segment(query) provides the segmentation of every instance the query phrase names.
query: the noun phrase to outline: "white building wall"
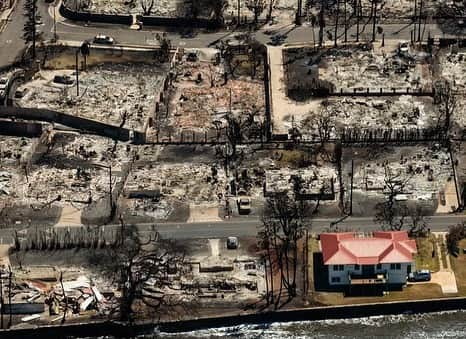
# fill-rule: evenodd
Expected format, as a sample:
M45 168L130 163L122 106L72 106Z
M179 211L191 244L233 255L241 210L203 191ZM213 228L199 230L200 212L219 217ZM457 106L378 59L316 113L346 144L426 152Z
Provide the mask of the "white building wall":
M388 273L388 284L405 284L406 282L408 266L411 265L411 272L415 271L415 267L414 263L401 263L399 270L391 268L391 264L382 264L378 270L375 264L375 273ZM329 279L329 285L349 285L349 274L362 274L362 266L360 265L358 270L355 269L355 265L343 265L343 270L334 270L334 265L328 265ZM339 278L339 282L332 279L334 278Z

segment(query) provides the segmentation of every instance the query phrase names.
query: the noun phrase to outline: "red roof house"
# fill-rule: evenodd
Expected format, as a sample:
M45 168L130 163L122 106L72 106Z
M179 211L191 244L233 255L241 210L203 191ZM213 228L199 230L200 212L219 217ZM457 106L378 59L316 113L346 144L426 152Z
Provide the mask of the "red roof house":
M342 233L325 233L320 235L324 265L372 265L396 263L408 263L413 262L413 254L417 253L416 241L409 238L406 231L381 232L374 232L372 237L360 237L355 233L350 232Z

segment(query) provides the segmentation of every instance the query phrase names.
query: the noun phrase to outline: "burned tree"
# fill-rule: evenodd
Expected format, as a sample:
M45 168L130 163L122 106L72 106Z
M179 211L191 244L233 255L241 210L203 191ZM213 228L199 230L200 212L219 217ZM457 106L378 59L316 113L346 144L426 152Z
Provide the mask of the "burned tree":
M99 252L95 257L94 262L100 268L118 284L121 290L120 307L119 311L121 320L132 322L134 318L134 311L133 306L138 302L152 310L157 310L164 306L170 306L171 302L162 290L169 284L169 275L178 269L184 261L184 254L182 249L172 242L162 241L159 234L155 231L147 237L141 236L134 225L126 226L120 217L121 227L117 233L115 243L104 252Z
M253 13L254 17L254 24L256 24L258 23L258 19L259 17L265 9L266 7L266 0L248 0L246 7Z
M275 308L279 307L281 298L284 290L286 291L289 301L297 296L297 292L298 252L298 243L305 234L305 229L310 227L308 222L306 225L304 219L306 211L312 210L302 201L298 201L286 195L278 195L267 200L262 219L262 225L258 234L260 246L265 250L269 268L270 284L272 289L269 293L267 301L274 304ZM277 269L278 270L280 282L277 296L273 290L273 279Z
M416 207L410 207L402 201L398 201L396 197L405 193L407 185L412 177L412 174L405 174L400 172L396 173L389 167L386 165L384 168L385 173L384 182L384 188L386 195L385 201L377 204L375 208L376 212L374 219L375 222L379 223L384 230L398 231L404 228L410 220L412 225L411 229L411 233L418 233L424 230L426 226L425 219L427 212L423 209L419 209Z
M327 100L322 102L321 107L319 113L309 112L308 116L302 123L301 127L303 131L309 130L316 134L319 139L320 144L323 149L325 144L330 141L333 132L335 128L335 122L334 115Z
M268 3L268 10L266 18L266 21L269 22L272 18L272 14L275 3L275 0L269 0Z
M192 0L190 8L190 15L194 18L198 18L199 14L206 11L206 9L211 12L214 20L219 21L223 21L223 14L225 9L228 5L228 0Z
M452 118L455 113L457 106L457 100L453 89L451 83L444 79L438 81L434 84L435 92L435 101L438 105L438 113L437 128L448 132L451 126L451 122Z
M143 15L146 16L150 16L154 7L155 3L155 0L140 0L140 4L143 11Z

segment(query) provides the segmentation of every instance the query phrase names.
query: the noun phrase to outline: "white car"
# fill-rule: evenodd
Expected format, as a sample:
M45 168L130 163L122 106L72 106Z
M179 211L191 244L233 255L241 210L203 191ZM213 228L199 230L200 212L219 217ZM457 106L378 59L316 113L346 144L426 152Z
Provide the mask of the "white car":
M95 35L93 42L96 44L106 44L110 45L114 44L115 41L114 40L112 37L100 34L96 36Z
M405 41L401 41L399 44L399 45L398 49L400 53L405 54L409 52L409 42Z

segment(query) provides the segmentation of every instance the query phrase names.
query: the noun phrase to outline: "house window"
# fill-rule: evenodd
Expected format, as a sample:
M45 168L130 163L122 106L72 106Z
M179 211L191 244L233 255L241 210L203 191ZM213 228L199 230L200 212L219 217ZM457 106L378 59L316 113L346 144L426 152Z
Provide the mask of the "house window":
M354 270L359 270L360 269L360 265L356 264L354 266Z
M401 270L401 264L399 263L395 263L397 264L390 264L390 269L393 270Z
M340 278L341 277L332 277L331 279L332 283L339 283L341 281Z
M380 264L377 264L376 268L377 270L381 270L382 268L382 264L378 263Z
M336 271L344 271L344 265L333 265L333 270Z

